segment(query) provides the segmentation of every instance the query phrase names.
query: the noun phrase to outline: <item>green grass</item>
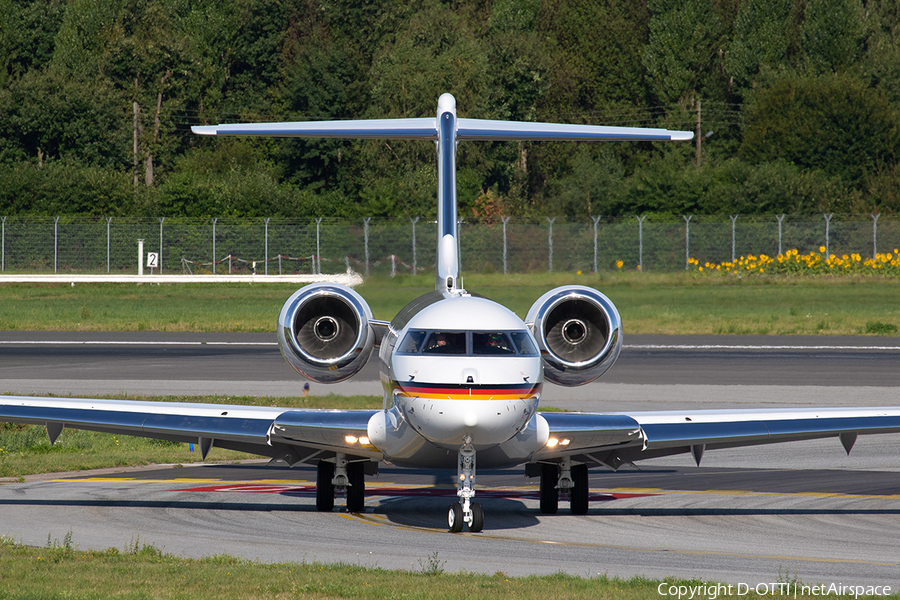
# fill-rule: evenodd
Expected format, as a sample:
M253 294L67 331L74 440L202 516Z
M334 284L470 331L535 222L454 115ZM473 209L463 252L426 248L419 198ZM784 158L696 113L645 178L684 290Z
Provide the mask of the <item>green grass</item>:
M590 274L468 275L464 281L467 289L496 300L524 317L534 300L553 287L571 283L587 284L606 293L620 309L626 333L695 334L838 335L896 335L900 322L900 279L871 276L838 277L828 276L756 276L744 278L707 277L691 273L660 274L634 272ZM58 285L0 284L0 330L121 331L180 331L203 332L240 331L274 331L278 312L296 286L281 284L182 284L160 285L106 284ZM433 276L399 276L394 279L373 277L357 289L371 305L376 318L389 320L410 300L433 289Z
M389 570L367 565L304 563L267 564L220 555L199 559L180 558L163 552L136 539L125 543L123 550L113 548L101 551L81 551L70 534L62 540L49 539L46 548L27 547L7 538L0 540L0 599L48 599L89 600L110 598L143 599L243 598L250 599L310 599L343 598L439 599L444 600L480 598L527 600L551 597L560 599L659 600L658 588L663 581L638 577L623 579L604 576L580 577L560 573L546 576L511 577L499 572L492 575L446 572L442 558L436 552L419 560L418 570ZM693 587L714 585L698 580L665 579L664 587L678 586ZM753 593L739 596L735 594L717 597L757 600L761 597ZM784 583L800 583L795 579Z

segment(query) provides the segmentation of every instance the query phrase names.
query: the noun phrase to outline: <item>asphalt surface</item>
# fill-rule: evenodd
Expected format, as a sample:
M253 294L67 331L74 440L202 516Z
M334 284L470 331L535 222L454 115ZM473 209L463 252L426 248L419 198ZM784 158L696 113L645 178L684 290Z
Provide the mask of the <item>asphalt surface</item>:
M751 584L775 581L786 571L808 583L888 585L900 591L900 436L863 436L848 458L836 439L707 452L699 469L688 455L654 460L613 473L592 470L592 510L584 517L570 516L564 501L557 516L539 514L536 480L524 479L521 470L479 471L479 498L486 510L485 533L453 535L445 532L445 510L452 498L452 473L385 468L367 483L367 511L353 516L338 508L331 515L315 512L311 469L251 465L171 468L45 477L0 486L0 534L42 546L49 536L62 540L69 530L79 547L123 547L135 539L181 555L202 556L222 552L265 561L322 561L421 570L435 551L445 569L524 574L564 571L576 574L663 577L673 575ZM543 402L576 409L605 410L814 405L900 405L900 338L782 338L629 336L619 361L601 382L569 390L546 385ZM148 394L179 385L192 389L238 390L255 386L255 395L295 395L302 382L282 360L269 335L0 333L0 391L48 393L61 388L88 395L97 387ZM350 394L356 385L378 394L377 374L366 370L343 388ZM90 341L115 341L119 344L83 344Z

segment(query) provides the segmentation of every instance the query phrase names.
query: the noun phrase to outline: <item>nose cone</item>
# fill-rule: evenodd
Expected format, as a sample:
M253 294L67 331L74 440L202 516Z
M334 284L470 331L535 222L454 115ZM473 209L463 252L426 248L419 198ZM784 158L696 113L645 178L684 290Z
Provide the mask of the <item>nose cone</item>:
M463 423L466 427L473 428L478 425L478 416L476 412L469 410L464 413L463 419Z

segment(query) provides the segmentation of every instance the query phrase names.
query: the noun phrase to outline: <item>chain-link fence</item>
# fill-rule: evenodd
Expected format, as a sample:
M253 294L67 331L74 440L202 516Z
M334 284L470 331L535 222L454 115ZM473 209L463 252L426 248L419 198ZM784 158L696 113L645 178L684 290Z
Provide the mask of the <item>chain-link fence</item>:
M159 252L159 270L165 273L196 272L277 274L345 271L348 266L365 275L433 271L436 257L436 223L425 219L364 219L349 221L323 218L311 220L270 219L86 218L66 217L46 218L2 216L1 270L8 273L85 272L136 272L138 239L144 240L144 252ZM773 256L793 248L805 253L823 248L836 255L858 253L865 257L900 248L900 221L873 215L851 216L734 216L686 216L677 221L638 217L608 219L595 217L585 222L550 218L528 219L503 217L492 221L467 219L460 221L460 253L463 272L495 273L600 271L620 268L665 271L685 269L688 257L715 263L750 254Z

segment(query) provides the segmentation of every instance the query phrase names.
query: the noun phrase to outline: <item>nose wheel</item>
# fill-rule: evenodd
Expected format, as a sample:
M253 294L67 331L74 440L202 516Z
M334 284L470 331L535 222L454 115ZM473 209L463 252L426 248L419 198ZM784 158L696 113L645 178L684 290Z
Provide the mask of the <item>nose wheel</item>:
M475 452L471 438L467 436L459 452L458 458L457 495L460 501L450 505L448 511L448 524L450 533L458 533L462 531L464 524L468 524L470 532L479 532L483 530L484 522L484 514L481 504L471 502L475 495Z

